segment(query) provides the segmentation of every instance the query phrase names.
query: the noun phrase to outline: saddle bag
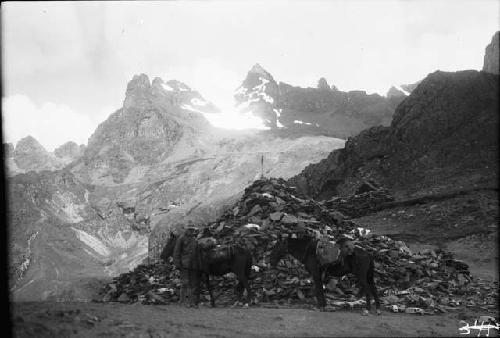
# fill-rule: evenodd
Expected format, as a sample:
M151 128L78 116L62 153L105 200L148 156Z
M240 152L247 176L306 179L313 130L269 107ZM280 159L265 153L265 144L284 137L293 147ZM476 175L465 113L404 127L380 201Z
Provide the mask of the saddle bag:
M207 256L209 260L212 264L230 259L231 253L231 247L227 245L223 245L221 246L217 246L210 249Z
M198 239L198 245L204 250L208 250L213 248L216 247L216 239L212 237L207 237L209 238L204 238Z
M340 248L337 244L326 239L320 239L317 244L316 251L317 257L320 265L335 264L339 260L340 256Z

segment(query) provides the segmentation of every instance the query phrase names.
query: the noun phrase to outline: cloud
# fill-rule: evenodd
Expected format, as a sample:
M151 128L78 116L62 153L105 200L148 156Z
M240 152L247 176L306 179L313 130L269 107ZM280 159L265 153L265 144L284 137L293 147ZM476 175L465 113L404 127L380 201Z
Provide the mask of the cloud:
M111 107L106 107L98 114L93 118L75 111L67 105L48 102L38 105L25 95L14 95L2 99L2 119L4 142L17 143L21 138L31 135L41 143L48 151L52 151L57 147L68 141L73 141L79 144L87 144L88 138L95 129L98 123L103 121L112 111Z

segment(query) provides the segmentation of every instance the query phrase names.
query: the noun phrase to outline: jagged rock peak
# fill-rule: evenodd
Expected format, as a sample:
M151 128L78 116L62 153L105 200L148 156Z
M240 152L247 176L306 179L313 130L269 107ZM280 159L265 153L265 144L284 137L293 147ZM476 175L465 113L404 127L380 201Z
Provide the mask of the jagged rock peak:
M151 86L149 78L146 74L142 74L138 75L134 75L133 79L128 83L126 91L126 96L124 102L124 107L128 108L134 105L143 100L147 99L151 92Z
M70 158L74 158L80 155L81 155L83 148L76 143L72 141L69 141L60 146L54 150L54 155L59 158L63 158L66 157Z
M249 72L252 73L257 73L263 75L268 75L269 73L258 63L256 63L250 70Z
M133 79L128 83L127 88L127 92L137 90L145 89L149 89L151 85L150 82L149 77L145 74L143 73L139 75L134 75Z
M497 31L493 36L490 44L486 47L485 54L484 58L483 71L490 73L496 74L500 74L500 35L500 31Z
M16 153L23 152L47 152L45 148L33 137L30 135L27 136L19 140L16 145L15 150Z
M152 82L152 86L154 87L156 86L160 86L165 83L164 82L163 79L162 79L159 77L155 77Z
M326 90L330 90L330 87L327 81L324 77L322 77L318 80L317 87L319 89Z
M406 96L406 95L403 91L399 89L394 86L391 86L391 87L388 91L386 95L387 98L401 96Z

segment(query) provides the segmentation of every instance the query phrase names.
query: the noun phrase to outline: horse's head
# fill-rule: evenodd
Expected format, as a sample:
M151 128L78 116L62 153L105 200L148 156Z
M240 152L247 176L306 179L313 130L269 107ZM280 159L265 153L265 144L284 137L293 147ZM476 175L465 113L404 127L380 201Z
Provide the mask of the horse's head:
M279 238L271 251L270 258L270 262L272 267L276 267L280 259L287 254L288 250L288 244L287 239L285 239Z
M172 256L175 248L176 243L178 236L172 232L171 231L170 236L160 256L164 261L167 261L168 258Z

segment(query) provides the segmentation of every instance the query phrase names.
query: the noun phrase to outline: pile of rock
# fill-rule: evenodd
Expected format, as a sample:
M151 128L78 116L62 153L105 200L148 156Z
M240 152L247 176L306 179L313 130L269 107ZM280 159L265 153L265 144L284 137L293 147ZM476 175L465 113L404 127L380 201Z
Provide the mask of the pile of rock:
M320 203L303 197L281 179L256 180L247 190L241 200L225 212L219 220L203 228L200 234L217 238L218 242L244 245L251 251L254 258L251 286L258 304L310 306L315 304L312 278L304 269L301 263L289 256L282 260L276 270L269 266L269 254L278 234L289 236L328 236L332 240L345 236L372 254L375 259L375 281L384 304L400 311L406 307L418 307L432 313L439 311L443 312L459 305L490 307L495 307L498 296L498 286L471 279L467 264L454 259L448 252L427 250L414 254L402 241L394 241L385 236L379 236L357 226L355 222L348 220L339 212L328 209ZM132 272L120 276L102 290L102 301L113 301L153 303L166 303L178 301L179 275L170 262L148 266L140 266ZM355 278L348 276L341 279L332 279L325 287L330 306L341 307L364 306L364 300L356 300ZM233 304L236 299L234 292L235 278L230 274L220 277L212 277L212 284L218 305Z

